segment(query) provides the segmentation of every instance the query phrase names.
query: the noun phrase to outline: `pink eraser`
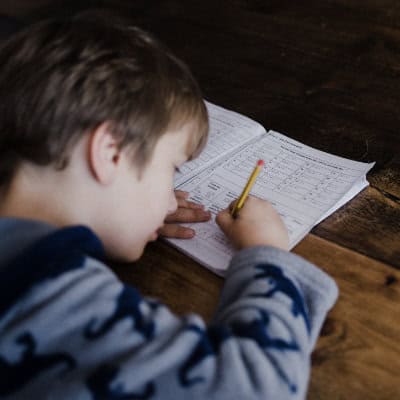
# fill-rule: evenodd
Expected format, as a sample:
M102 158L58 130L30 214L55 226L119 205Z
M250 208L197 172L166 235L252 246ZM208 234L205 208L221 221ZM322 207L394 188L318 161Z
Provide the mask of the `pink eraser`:
M260 159L259 161L258 159L257 166L263 167L261 166L264 166L264 161Z

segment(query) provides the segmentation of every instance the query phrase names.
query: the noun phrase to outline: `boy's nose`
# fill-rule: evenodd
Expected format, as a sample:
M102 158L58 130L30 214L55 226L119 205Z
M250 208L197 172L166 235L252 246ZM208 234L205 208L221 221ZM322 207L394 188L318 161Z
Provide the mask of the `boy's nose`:
M170 195L170 199L168 209L168 214L170 214L174 213L177 209L178 205L176 197L174 192L173 190L171 197Z

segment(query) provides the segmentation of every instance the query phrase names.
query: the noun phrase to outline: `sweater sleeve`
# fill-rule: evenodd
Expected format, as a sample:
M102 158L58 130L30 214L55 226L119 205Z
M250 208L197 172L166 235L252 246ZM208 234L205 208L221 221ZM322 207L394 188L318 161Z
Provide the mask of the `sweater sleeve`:
M44 282L35 288L26 304L19 304L19 336L7 335L9 357L14 358L25 348L24 358L29 351L32 357L59 357L57 362L27 382L20 394L45 398L70 399L161 399L165 400L194 399L303 399L306 393L310 367L310 355L325 316L337 297L337 286L326 274L296 255L267 247L259 247L240 251L232 260L214 319L208 326L196 315L177 317L165 306L152 299L142 297L135 288L122 284L108 268L94 258L87 258L82 268L67 271L50 282ZM23 314L24 307L31 311Z

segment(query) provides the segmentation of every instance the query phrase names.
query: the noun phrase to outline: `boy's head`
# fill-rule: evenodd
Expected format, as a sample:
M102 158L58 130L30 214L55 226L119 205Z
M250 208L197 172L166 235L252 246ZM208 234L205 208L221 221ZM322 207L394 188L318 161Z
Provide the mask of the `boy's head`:
M94 146L98 143L111 146L101 139L101 132L106 132L113 141L112 146L131 160L139 183L146 169L154 163L153 157L161 142L161 149L168 133L174 133L176 151L183 146L187 158L193 157L200 151L206 140L208 128L207 112L199 89L188 68L150 35L140 30L94 14L86 14L67 20L41 22L17 34L0 48L0 190L6 194L20 170L26 165L58 171L67 170L74 159L73 155L78 145ZM96 179L96 166L91 164L95 158L91 152L97 149L87 150L89 165ZM100 131L98 142L91 139L91 135Z

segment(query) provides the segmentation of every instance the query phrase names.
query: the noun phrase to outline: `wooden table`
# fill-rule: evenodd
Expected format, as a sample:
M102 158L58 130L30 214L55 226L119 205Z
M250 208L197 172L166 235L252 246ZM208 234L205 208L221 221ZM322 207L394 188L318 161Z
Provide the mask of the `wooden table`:
M340 298L327 318L312 359L313 365L308 400L339 400L400 399L400 86L400 4L398 0L325 0L316 1L260 0L144 1L112 0L97 2L113 10L120 8L139 25L155 33L180 57L188 63L198 80L208 100L252 117L268 128L272 128L319 149L364 162L376 161L376 165L368 177L370 186L349 203L315 228L293 251L318 265L336 279L340 289ZM138 287L144 294L158 297L178 313L197 312L207 320L212 316L223 280L164 243L160 242L149 246L143 258L135 265L115 266L115 270L122 279ZM39 7L24 14L21 4L30 2L5 2L9 10L14 9L22 18L31 19L51 13L63 13L59 0L50 12ZM96 2L66 1L67 10L84 8Z

